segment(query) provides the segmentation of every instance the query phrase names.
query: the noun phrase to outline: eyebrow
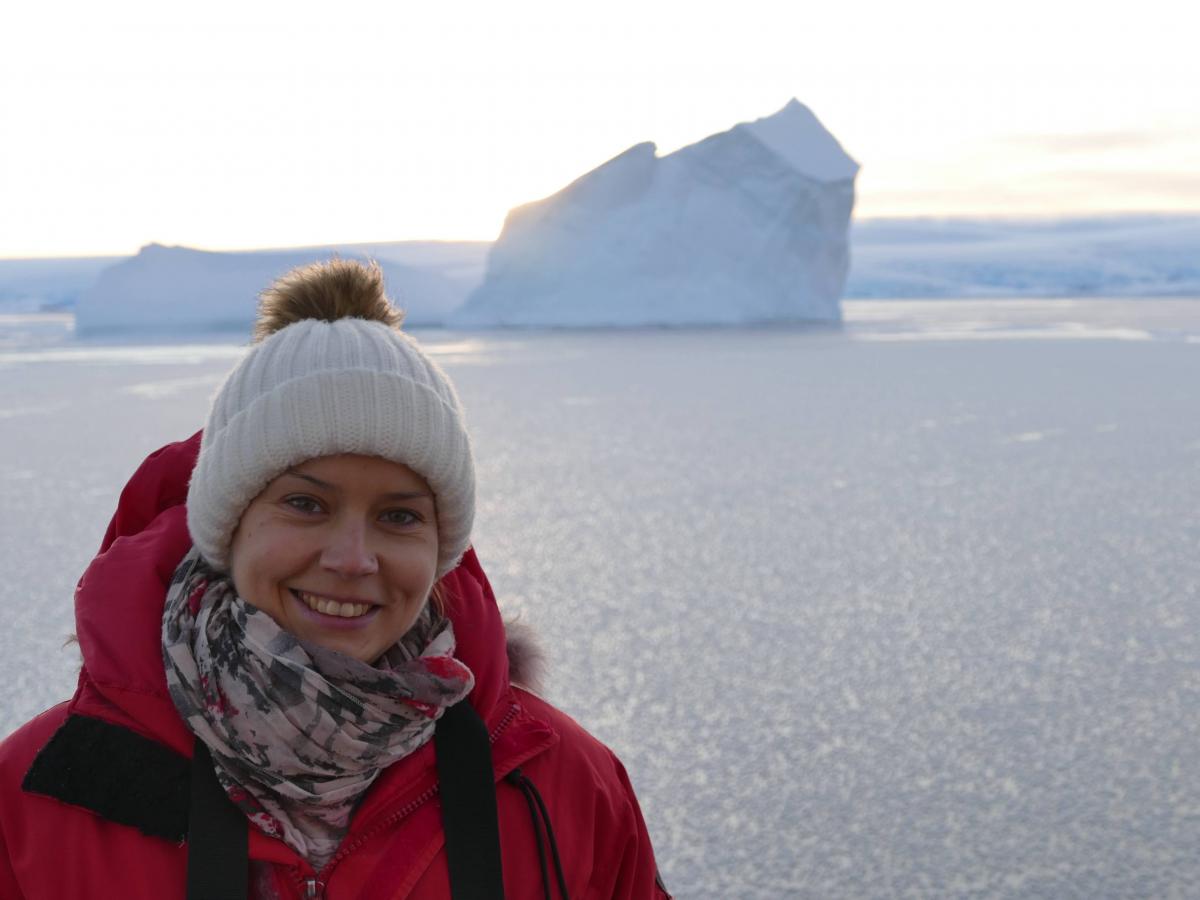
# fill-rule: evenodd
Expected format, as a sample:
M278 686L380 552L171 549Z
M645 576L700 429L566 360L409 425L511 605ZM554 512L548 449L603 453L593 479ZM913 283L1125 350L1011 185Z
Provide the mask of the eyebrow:
M412 491L410 492L391 492L386 494L381 498L389 501L423 499L432 499L432 493L427 491ZM337 486L312 476L288 468L284 474L305 480L320 488L331 491L338 491Z

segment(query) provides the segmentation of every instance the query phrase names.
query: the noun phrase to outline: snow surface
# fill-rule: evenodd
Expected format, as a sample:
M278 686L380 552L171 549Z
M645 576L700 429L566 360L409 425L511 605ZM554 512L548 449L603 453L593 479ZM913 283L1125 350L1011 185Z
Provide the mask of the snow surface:
M1200 440L1194 385L1200 380L1200 303L1180 301L846 302L844 333L782 329L425 333L421 336L455 380L470 417L480 479L476 546L504 607L537 627L551 650L550 696L621 754L639 794L664 876L676 896L701 900L870 897L1104 898L1192 896L1200 879L1200 561L1195 490ZM71 603L74 584L99 542L123 481L149 451L200 426L210 395L240 349L235 345L77 342L62 316L13 323L29 343L0 342L0 735L73 690L77 663Z
M793 100L773 116L717 134L659 158L654 143L637 144L550 197L512 210L490 253L484 282L449 319L451 326L599 326L733 324L780 321L833 322L840 320L839 301L849 265L847 231L854 200L856 166L806 107Z
M258 293L275 279L296 266L332 256L326 249L285 252L219 253L153 244L144 247L136 256L103 270L95 284L83 293L76 308L76 326L80 334L151 331L183 333L193 329L229 329L245 332L254 318ZM405 311L411 324L439 323L462 300L463 288L441 274L380 259L389 294Z

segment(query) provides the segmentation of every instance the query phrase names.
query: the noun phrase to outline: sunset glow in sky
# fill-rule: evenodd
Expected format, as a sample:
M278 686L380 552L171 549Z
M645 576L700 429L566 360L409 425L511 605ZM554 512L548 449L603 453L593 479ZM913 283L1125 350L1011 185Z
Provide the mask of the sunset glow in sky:
M662 154L743 121L774 113L793 95L810 107L861 165L856 216L1041 215L1130 211L1200 211L1200 62L1193 46L1200 20L1192 5L1152 0L1111 12L1089 4L1052 2L844 4L817 12L799 4L749 2L708 8L689 3L580 5L556 3L457 4L141 3L29 5L6 12L0 42L0 257L128 253L151 241L217 249L413 239L493 239L510 207L547 195L636 142L652 139Z

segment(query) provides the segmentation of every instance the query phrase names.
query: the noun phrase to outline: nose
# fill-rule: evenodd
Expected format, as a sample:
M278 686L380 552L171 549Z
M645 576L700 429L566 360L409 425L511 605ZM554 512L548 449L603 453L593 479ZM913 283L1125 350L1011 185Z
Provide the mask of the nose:
M321 556L321 566L327 570L343 577L352 578L375 574L378 570L378 559L370 546L366 530L361 524L354 522L340 522L332 525Z

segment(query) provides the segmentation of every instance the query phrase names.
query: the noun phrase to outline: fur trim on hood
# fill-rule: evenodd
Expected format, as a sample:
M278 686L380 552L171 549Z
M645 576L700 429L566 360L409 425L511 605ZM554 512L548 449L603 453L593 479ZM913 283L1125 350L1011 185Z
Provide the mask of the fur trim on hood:
M546 669L546 656L535 629L530 625L518 618L505 621L506 645L510 680L514 685L538 695L543 695Z

